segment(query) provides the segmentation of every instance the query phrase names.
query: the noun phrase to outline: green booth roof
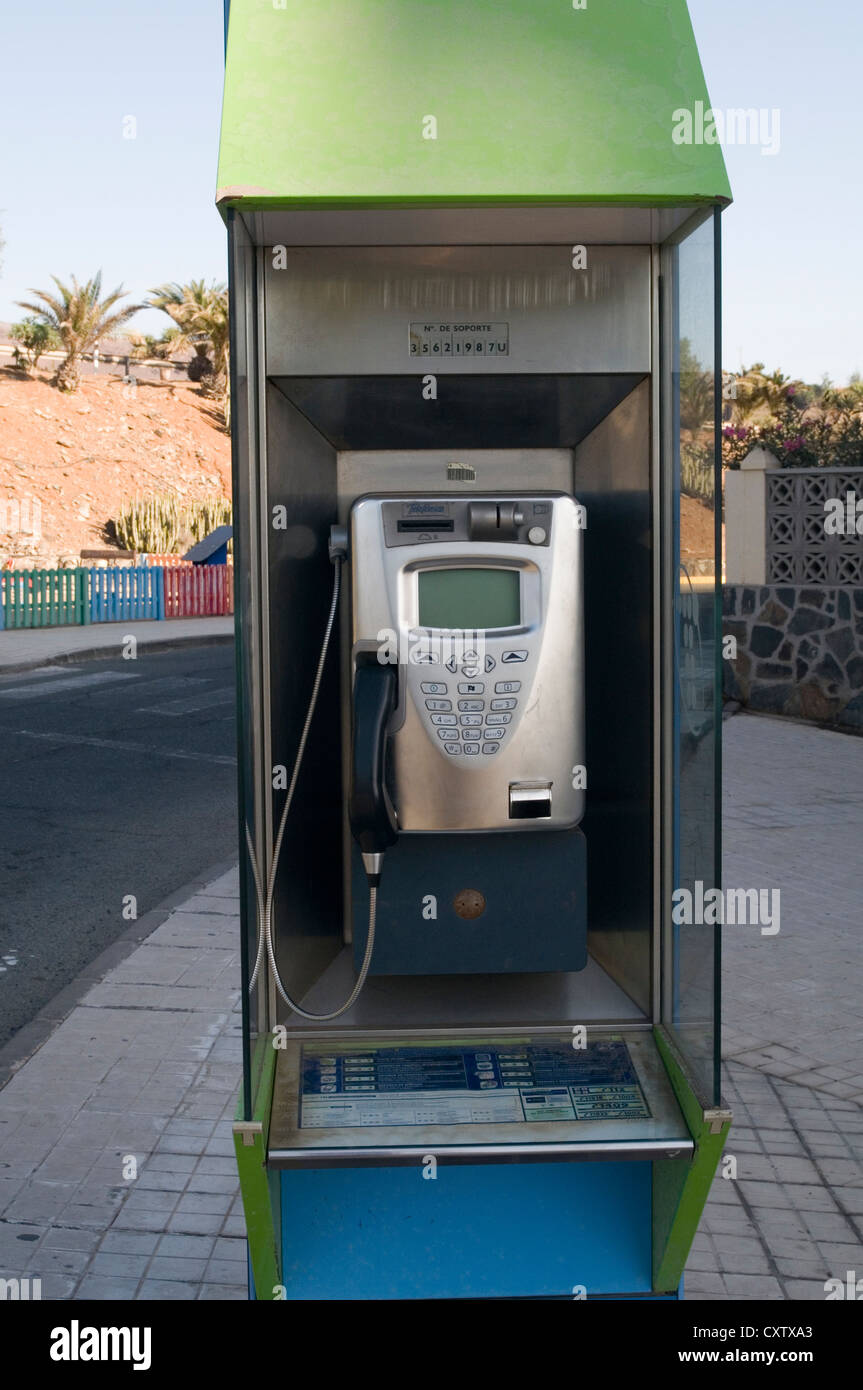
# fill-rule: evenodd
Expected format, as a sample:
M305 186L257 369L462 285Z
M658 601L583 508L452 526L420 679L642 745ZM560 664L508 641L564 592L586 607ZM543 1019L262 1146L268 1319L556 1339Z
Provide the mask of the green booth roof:
M709 109L709 99L685 0L586 0L583 9L566 0L231 0L217 193L218 205L252 210L445 206L615 204L666 206L731 200L721 147L717 144L675 142L673 132L683 110Z

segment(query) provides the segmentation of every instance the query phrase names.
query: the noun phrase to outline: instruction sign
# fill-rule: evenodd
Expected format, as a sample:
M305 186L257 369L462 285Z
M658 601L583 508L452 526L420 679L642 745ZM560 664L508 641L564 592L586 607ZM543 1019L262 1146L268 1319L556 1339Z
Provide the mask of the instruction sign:
M373 1047L365 1051L325 1051L322 1046L303 1046L301 1062L300 1128L349 1127L617 1120L650 1118L650 1113L626 1044L615 1040L595 1043L580 1051L564 1044L538 1045L449 1045L422 1047Z

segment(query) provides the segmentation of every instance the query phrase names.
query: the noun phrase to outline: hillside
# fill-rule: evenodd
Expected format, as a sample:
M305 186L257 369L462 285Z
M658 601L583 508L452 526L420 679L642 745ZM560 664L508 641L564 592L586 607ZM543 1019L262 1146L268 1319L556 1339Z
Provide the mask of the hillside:
M77 394L65 395L51 386L47 370L28 378L10 368L0 367L0 562L29 556L41 566L78 559L81 549L107 546L102 527L131 498L169 492L184 501L230 497L230 441L217 406L193 385L141 382L130 392L118 377L85 377ZM8 504L17 502L24 522L34 501L41 505L41 537L2 530L15 522Z

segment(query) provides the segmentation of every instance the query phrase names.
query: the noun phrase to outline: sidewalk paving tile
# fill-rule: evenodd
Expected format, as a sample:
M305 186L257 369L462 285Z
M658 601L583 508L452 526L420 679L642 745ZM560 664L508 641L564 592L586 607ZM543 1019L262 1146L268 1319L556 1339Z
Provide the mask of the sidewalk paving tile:
M43 1297L160 1300L230 1300L247 1298L244 1226L237 1185L230 1125L240 1074L238 872L233 868L177 907L135 952L105 974L0 1093L0 1175L0 1267L43 1278ZM740 715L725 724L726 813L724 874L727 885L782 886L781 932L769 938L742 928L724 932L724 1093L736 1116L725 1151L738 1159L737 1178L715 1179L685 1275L685 1296L692 1300L823 1300L825 1279L863 1268L863 1069L860 1062L863 1021L858 962L860 900L855 871L863 838L863 800L842 790L863 785L863 741L791 723ZM818 862L833 865L829 896L811 867ZM138 1159L138 1179L123 1179L127 1155Z

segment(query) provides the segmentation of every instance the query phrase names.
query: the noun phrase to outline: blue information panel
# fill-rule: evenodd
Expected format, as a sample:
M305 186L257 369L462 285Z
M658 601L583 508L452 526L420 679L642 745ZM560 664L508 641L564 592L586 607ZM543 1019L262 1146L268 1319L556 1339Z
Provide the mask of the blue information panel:
M580 1049L562 1044L456 1045L372 1048L365 1051L324 1051L325 1044L303 1047L300 1128L555 1121L589 1121L651 1118L627 1045L622 1040L604 1040Z

